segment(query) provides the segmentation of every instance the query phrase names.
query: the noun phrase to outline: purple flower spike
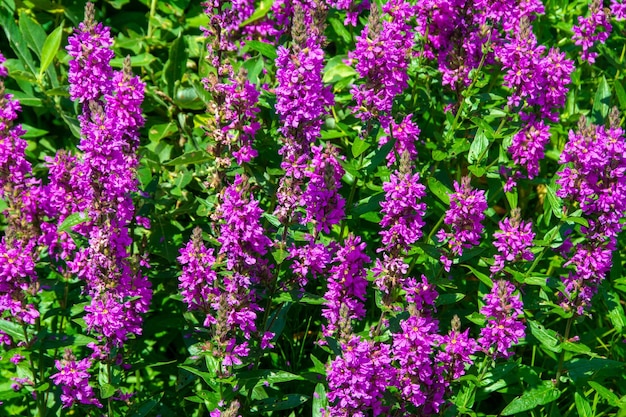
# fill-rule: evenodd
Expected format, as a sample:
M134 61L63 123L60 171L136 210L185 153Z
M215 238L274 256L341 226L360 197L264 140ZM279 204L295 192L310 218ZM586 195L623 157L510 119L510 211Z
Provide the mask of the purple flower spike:
M478 343L485 352L497 357L509 358L513 353L510 348L525 336L525 326L519 317L523 312L523 304L518 295L512 295L516 288L512 283L502 280L498 280L492 288L491 292L485 296L485 305L481 308L480 313L486 316L487 320L485 327L481 330L481 334Z

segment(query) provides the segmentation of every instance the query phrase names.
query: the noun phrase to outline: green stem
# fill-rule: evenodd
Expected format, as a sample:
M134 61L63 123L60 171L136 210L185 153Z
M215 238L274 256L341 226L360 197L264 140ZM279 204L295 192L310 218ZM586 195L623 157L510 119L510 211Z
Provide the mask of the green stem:
M562 374L565 354L565 350L562 350L560 354L558 367L555 378L554 387L558 388L560 382L560 378ZM563 340L566 341L569 339L569 336L574 317L573 316L567 319L566 327ZM551 406L549 415L554 415L553 413L555 409L557 401L553 401Z

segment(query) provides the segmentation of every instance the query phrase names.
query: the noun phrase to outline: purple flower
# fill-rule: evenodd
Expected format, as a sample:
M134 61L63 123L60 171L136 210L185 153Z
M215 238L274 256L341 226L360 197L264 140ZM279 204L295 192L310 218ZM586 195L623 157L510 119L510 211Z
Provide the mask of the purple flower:
M520 209L514 209L511 217L499 222L500 231L494 233L494 245L499 253L494 256L494 264L491 268L491 273L496 273L500 271L504 268L505 262L516 262L521 260L530 261L534 259L534 255L530 250L535 235L532 231L532 222L526 223L520 219Z
M5 66L3 65L6 60L6 58L0 52L0 77L4 77L8 76L8 72Z
M581 118L577 132L570 131L569 139L561 155L560 164L568 164L558 175L556 182L561 188L557 191L557 195L578 203L584 214L589 219L590 227L582 229L590 238L596 240L612 239L624 228L620 221L626 210L626 183L623 178L626 173L626 143L623 130L619 126L619 115L614 112L611 117L613 126L607 130L603 126L587 125L585 117Z
M594 0L589 3L589 17L585 18L581 16L578 17L578 24L571 27L574 34L572 38L577 46L582 46L581 59L593 64L599 53L590 51L596 43L604 43L608 38L611 32L612 28L607 15L604 10L603 4L601 0Z
M621 0L611 0L610 8L611 14L617 21L621 21L626 20L626 4Z
M357 61L356 70L359 75L365 82L352 88L352 93L356 104L353 109L357 117L364 120L379 116L389 116L392 109L394 98L408 86L408 75L407 71L410 55L414 42L414 34L409 21L414 13L414 6L402 0L393 0L383 5L383 18L379 15L377 3L372 3L372 7L369 22L357 38L355 51L349 53L349 57Z
M544 156L544 150L546 145L550 139L550 128L541 120L537 120L528 124L521 130L513 136L511 144L507 150L511 154L515 164L524 167L527 173L527 177L531 179L537 176L539 172L539 162Z
M441 363L445 369L446 373L446 380L451 381L456 380L465 374L465 369L473 363L473 361L470 356L474 354L478 348L477 342L473 338L469 337L469 328L462 332L456 326L460 327L460 321L457 315L453 319L453 327L447 335L441 337L440 344L442 350L437 353L437 361Z
M307 151L310 146L319 137L324 115L328 113L326 108L333 105L334 99L331 89L322 83L322 71L324 64L324 53L320 45L321 39L316 36L310 36L303 45L294 45L293 51L281 46L277 49L276 70L276 79L278 84L276 88L276 111L280 116L282 125L279 129L281 133L295 142L302 149L294 153L300 155Z
M213 250L206 248L202 240L202 230L199 228L195 228L191 239L184 248L180 250L180 255L177 259L182 266L182 273L179 279L179 289L184 301L190 310L200 309L208 312L209 307L213 299L219 295L219 291L215 292L214 286L217 279L217 273L212 269L216 259L213 255ZM214 319L209 321L214 322Z
M311 169L305 172L308 181L302 197L302 205L306 210L306 215L302 223L314 223L316 232L323 231L330 234L330 228L340 222L345 215L345 199L338 193L341 186L341 179L344 174L344 170L340 164L337 154L337 149L332 146L327 146L325 150L321 145L312 147L313 155L310 165Z
M472 247L478 245L484 228L482 222L485 217L484 211L488 208L484 190L472 190L470 183L470 177L463 177L460 184L455 181L454 186L455 192L450 194L450 208L446 213L444 222L451 227L451 231L447 234L442 228L437 234L440 241L448 243L452 256L457 257L462 256L464 250ZM449 271L452 263L450 256L443 255L441 259L447 272Z
M512 283L502 280L498 280L493 286L491 292L484 297L485 304L480 311L487 319L485 326L482 330L478 343L485 352L492 355L494 358L499 357L509 358L513 353L510 348L525 336L525 326L519 318L522 314L523 304L518 295L512 295L516 288Z
M93 3L87 3L85 10L85 18L73 35L69 36L67 50L72 59L69 63L68 79L70 86L70 98L81 103L99 99L103 95L109 93L112 87L112 80L113 72L110 66L110 60L114 57L114 53L111 49L113 42L109 28L95 22L94 7Z
M243 176L237 175L233 184L224 189L221 204L217 216L222 220L218 240L221 245L219 253L226 256L228 269L233 271L237 268L252 269L254 265L261 261L261 257L267 253L271 240L266 236L261 223L261 218L263 211L255 199L247 196L247 185Z
M419 183L420 178L418 173L401 173L396 171L391 174L389 182L382 183L386 198L381 202L381 211L384 215L380 223L382 242L387 248L398 247L405 251L422 236L423 219L426 209L426 204L418 202L426 195L424 186ZM385 249L380 247L379 251Z
M398 367L398 371L396 384L403 400L415 407L421 407L420 415L430 415L438 412L442 404L446 386L443 376L443 369L435 364L434 357L434 348L439 344L438 327L438 322L428 316L410 315L407 319L400 322L401 332L393 334L392 357Z
M388 345L365 340L358 336L354 336L342 346L342 354L334 359L328 367L327 374L329 390L327 396L331 404L327 410L332 417L360 417L385 415L387 407L383 406L383 396L388 386L394 385L395 371L391 365L392 354Z
M327 325L323 326L324 336L333 336L336 331L351 327L351 320L364 318L365 314L365 308L364 304L367 284L365 264L370 262L370 258L365 253L366 244L357 236L350 235L345 240L333 259L333 266L330 270L330 274L327 291L324 297L326 301L322 314L328 321ZM347 334L340 334L341 338Z
M417 142L420 132L419 128L411 119L412 115L407 115L399 124L392 120L389 126L385 126L385 131L389 136L382 136L379 141L379 147L385 145L391 138L395 140L395 144L393 149L387 156L388 166L390 166L396 162L396 154L402 156L404 152L408 152L408 159L413 160L417 158L416 142Z
M612 243L596 242L591 242L584 244L580 244L576 246L574 255L563 265L572 267L568 275L561 278L565 288L562 294L560 294L561 302L561 306L567 311L573 311L578 315L583 315L591 306L591 300L597 291L598 287L611 268L612 264L612 253L615 248Z
M545 54L546 49L543 45L539 45L528 20L522 19L519 30L512 34L507 34L505 41L494 50L495 54L505 70L504 81L504 86L510 88L512 92L508 99L509 106L522 109L521 119L531 123L535 117L542 119L546 118L554 122L558 121L558 114L555 110L564 106L568 90L566 86L570 81L570 76L574 69L573 62L565 58L565 54L553 48Z
M61 387L62 391L61 399L64 408L68 408L77 403L88 405L102 406L96 397L92 387L89 384L91 361L88 359L83 359L78 362L72 353L68 348L63 356L63 360L55 360L55 366L58 372L52 375L51 378L54 384Z

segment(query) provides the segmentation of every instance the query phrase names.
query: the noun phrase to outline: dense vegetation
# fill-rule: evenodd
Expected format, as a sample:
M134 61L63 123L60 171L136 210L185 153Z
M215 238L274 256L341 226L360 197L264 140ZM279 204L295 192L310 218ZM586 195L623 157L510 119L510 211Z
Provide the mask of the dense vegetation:
M365 0L190 1L108 0L86 5L81 1L0 0L0 415L215 416L483 416L492 415L561 416L626 415L626 279L624 275L626 188L625 88L626 6L617 1L396 0L369 3Z

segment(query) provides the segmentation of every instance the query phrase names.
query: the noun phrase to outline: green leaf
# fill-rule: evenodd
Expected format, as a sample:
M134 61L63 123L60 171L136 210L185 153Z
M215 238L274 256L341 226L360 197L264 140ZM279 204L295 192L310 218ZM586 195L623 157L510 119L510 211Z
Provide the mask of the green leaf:
M618 370L626 366L623 362L600 358L575 358L564 363L564 368L568 370L569 375L576 384L578 380L584 380L589 378L595 374L595 373L607 370Z
M277 57L276 48L272 45L259 41L252 40L245 42L244 51L250 50L251 49L256 51L260 53L264 56L270 59L275 60Z
M151 142L158 142L165 138L170 136L178 132L178 128L175 122L172 121L168 123L155 125L151 126L148 132L148 137Z
M468 153L467 158L469 164L479 163L483 156L483 153L488 149L489 145L489 141L484 133L483 129L478 129L472 142Z
M578 414L581 417L593 417L594 415L588 400L584 396L578 392L575 392L574 395L575 403Z
M491 278L488 275L481 272L476 269L470 265L464 264L462 266L466 267L482 282L489 288L493 288L493 282Z
M626 317L619 295L614 291L610 289L606 290L603 289L601 292L604 302L607 307L609 311L608 317L614 327L619 334L626 326Z
M334 31L342 38L345 43L350 43L352 37L346 27L341 20L333 17L332 17L327 20L329 20Z
M199 370L191 366L185 365L179 365L179 369L180 368L189 372L203 379L209 386L214 387L218 386L217 378L217 374L213 372L207 372Z
M597 382L593 381L588 381L588 384L602 397L613 407L619 407L621 402L618 396L613 392L607 388L603 386Z
M370 144L366 141L358 137L354 139L352 146L352 153L355 158L359 156L364 152L370 147Z
M331 84L343 79L349 78L357 75L355 69L347 65L342 62L339 62L332 66L333 67L328 66L323 75L323 82L327 84Z
M432 153L432 157L434 161L440 161L445 160L448 156L448 154L444 151L438 149L434 149Z
M194 164L198 164L210 161L214 158L211 155L204 151L191 151L177 157L171 160L163 165L170 166L183 165Z
M603 76L598 86L598 89L595 94L592 112L592 119L595 124L602 125L608 115L610 107L611 97L611 91L605 76Z
M243 382L247 380L256 381L256 386L267 384L271 384L287 382L298 380L305 380L302 376L281 370L257 370L251 371L238 372L236 375L238 380Z
M557 353L561 352L562 348L557 337L557 333L553 330L545 328L545 327L534 320L528 320L528 324L530 325L530 329L532 334L541 344L545 348L553 352Z
M41 25L36 22L32 19L24 12L22 10L19 17L19 25L21 33L31 50L33 50L38 57L41 58L41 53L43 45L46 39L46 34Z
M29 50L27 44L14 20L15 5L12 7L8 7L3 4L0 8L0 27L4 30L6 37L11 45L12 49L26 69L32 74L36 73L36 67Z
M450 201L449 195L450 191L442 182L433 177L428 177L427 183L429 190L439 198L444 204L449 205Z
M186 48L185 38L183 38L181 33L172 43L169 50L169 54L167 62L165 64L163 72L165 82L167 86L167 92L170 97L174 97L174 88L177 82L181 80L186 68L186 64L188 56Z
M86 222L90 220L90 217L84 212L78 212L70 215L65 218L57 230L59 232L64 232L69 231L75 226Z
M116 393L117 389L113 385L109 384L104 384L100 386L101 396L102 399L106 399L111 397Z
M622 112L626 111L626 92L623 87L621 81L617 80L616 80L614 84L615 89L616 93Z
M561 198L557 197L553 184L546 184L547 196L545 200L551 209L553 214L560 219L563 217L563 203Z
M554 385L552 381L542 381L542 385L525 391L521 396L516 398L508 404L502 412L501 415L514 415L531 410L540 405L546 405L558 399L561 393Z
M275 0L261 0L259 6L250 17L240 24L240 28L246 26L264 17L268 13L272 6Z
M60 26L55 29L46 39L42 47L41 56L41 63L39 71L39 77L41 77L53 61L60 47L63 33L63 21Z
M252 406L252 409L257 412L264 413L270 412L290 409L298 407L310 399L308 396L300 394L288 394L281 397L272 397L256 402L256 404Z
M23 341L25 338L24 332L22 327L16 323L4 319L0 319L0 330L12 337L15 342Z
M314 394L312 402L312 417L323 417L324 415L322 411L323 410L327 409L329 405L324 385L320 383L318 383L315 388Z

